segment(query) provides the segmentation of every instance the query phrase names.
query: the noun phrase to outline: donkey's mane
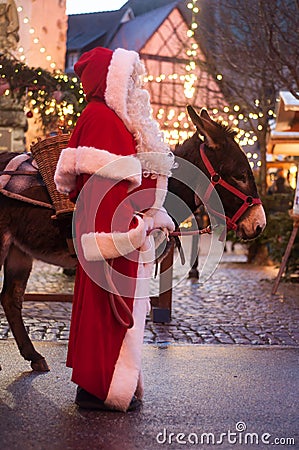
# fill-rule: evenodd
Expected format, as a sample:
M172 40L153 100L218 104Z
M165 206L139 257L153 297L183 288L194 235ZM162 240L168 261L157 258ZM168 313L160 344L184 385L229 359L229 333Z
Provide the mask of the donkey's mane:
M234 138L237 134L237 130L228 125L224 124L222 121L216 120L215 121L216 125L229 137Z

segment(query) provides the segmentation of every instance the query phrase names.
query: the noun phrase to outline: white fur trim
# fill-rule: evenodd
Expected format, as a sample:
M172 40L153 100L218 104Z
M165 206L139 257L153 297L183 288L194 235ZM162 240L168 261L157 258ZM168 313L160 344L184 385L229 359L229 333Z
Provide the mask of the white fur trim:
M104 178L108 178L116 180L120 180L127 179L130 183L129 191L137 187L141 184L141 163L135 156L123 156L117 155L106 150L102 150L91 147L80 146L77 148L67 148L62 151L57 166L54 178L58 192L67 193L74 189L76 184L76 176L83 173L90 174L96 174Z
M174 158L175 158L173 153L169 151L165 153L157 152L141 152L136 155L139 160L140 160L143 172L149 174L156 174L163 175L169 177L171 174L171 170L174 165Z
M144 66L141 62L137 52L118 48L113 53L109 67L106 82L105 100L108 106L124 121L126 125L130 122L127 112L127 101L130 77L136 68L140 74L145 73Z
M81 243L85 259L88 261L95 261L104 260L126 255L139 248L142 246L146 238L146 234L147 228L145 222L140 217L136 216L138 219L138 223L137 227L132 229L127 232L114 232L110 233L98 232L92 232L81 235Z
M128 408L131 400L135 392L141 400L143 392L143 382L141 374L142 350L145 322L146 315L149 310L150 303L148 298L149 286L149 280L152 264L145 264L139 263L137 277L137 282L133 312L134 325L132 329L127 330L115 368L105 404L112 408L125 412ZM142 298L138 298L137 292L139 288L142 284L142 291L147 291L147 295Z
M166 176L158 176L157 179L155 193L155 199L154 203L151 208L147 211L147 215L154 217L156 213L163 205L166 197L168 185L168 177Z

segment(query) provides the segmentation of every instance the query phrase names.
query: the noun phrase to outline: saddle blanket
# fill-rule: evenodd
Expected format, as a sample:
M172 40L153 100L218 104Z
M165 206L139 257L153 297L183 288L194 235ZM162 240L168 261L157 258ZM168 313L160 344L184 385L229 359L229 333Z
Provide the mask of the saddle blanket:
M0 175L0 189L5 189L10 192L20 194L27 189L36 186L44 185L41 175L40 175L35 161L31 155L25 153L16 156L9 161L4 170L5 171L16 171L32 173L32 176L28 175L4 174Z

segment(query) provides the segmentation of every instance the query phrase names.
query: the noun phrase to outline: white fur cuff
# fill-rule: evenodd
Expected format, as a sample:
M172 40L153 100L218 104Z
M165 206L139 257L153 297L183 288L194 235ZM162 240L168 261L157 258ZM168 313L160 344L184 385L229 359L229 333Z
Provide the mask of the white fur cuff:
M125 233L119 232L108 233L100 232L92 232L81 235L81 243L85 259L88 261L97 261L115 258L126 255L139 248L143 245L146 239L146 223L138 216L138 225L136 228L132 229Z

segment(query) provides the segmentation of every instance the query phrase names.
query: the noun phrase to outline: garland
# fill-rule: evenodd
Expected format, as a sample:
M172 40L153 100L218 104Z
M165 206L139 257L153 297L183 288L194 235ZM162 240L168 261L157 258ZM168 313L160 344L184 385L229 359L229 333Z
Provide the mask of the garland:
M67 75L59 72L51 73L45 69L29 67L9 54L0 54L0 96L7 96L18 101L24 101L25 105L24 112L29 119L35 116L40 118L44 132L48 133L55 130L59 127L67 131L72 129L86 104L82 87L80 82L76 77Z

